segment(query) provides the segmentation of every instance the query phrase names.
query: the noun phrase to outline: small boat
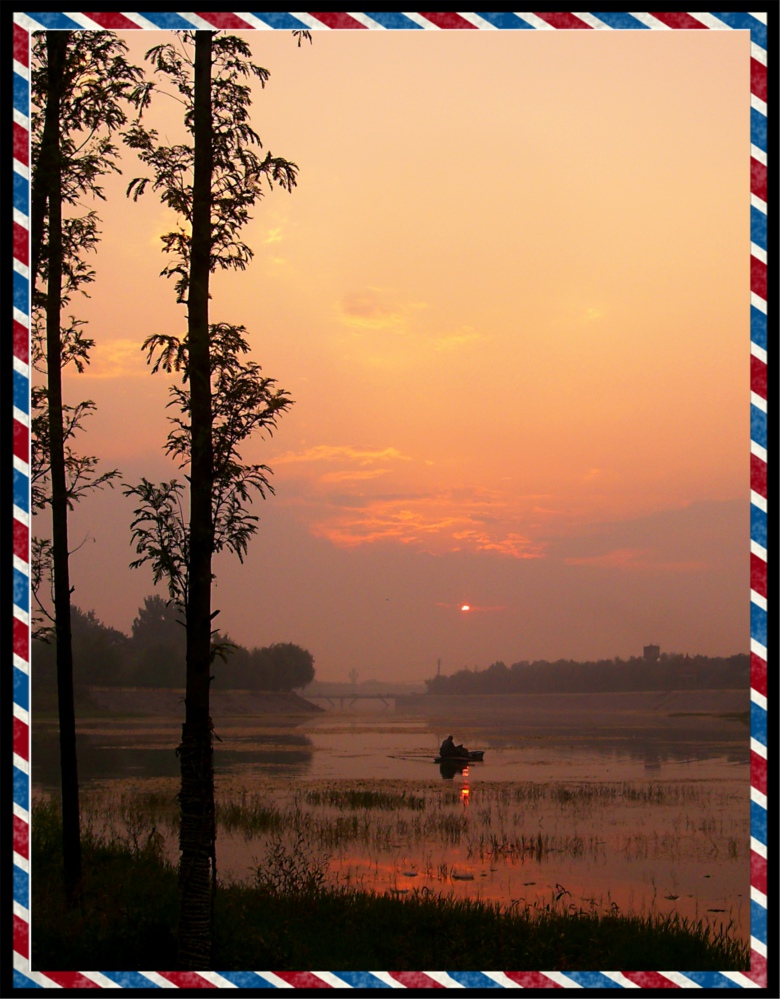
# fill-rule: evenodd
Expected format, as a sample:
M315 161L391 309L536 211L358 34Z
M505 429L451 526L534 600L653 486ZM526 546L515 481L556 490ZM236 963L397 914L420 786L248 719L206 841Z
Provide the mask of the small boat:
M483 762L484 751L470 751L467 756L460 757L444 756L446 757L438 756L434 759L434 763L447 765L450 764L456 766L460 765L463 766L476 762Z

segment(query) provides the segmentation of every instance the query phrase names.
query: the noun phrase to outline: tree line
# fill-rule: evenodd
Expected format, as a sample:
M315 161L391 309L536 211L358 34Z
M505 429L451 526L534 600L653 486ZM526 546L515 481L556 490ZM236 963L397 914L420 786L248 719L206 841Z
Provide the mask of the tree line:
M586 693L598 692L683 689L715 689L748 688L750 675L750 657L746 653L723 657L691 656L674 653L663 653L655 662L637 657L592 661L559 660L552 662L542 660L514 662L510 667L500 660L483 669L463 669L451 675L438 675L426 681L427 694L435 694Z
M78 696L89 686L148 687L181 689L184 685L186 653L186 633L180 613L174 605L157 595L151 595L145 599L134 621L129 635L100 621L94 612L72 607L71 620L74 686ZM268 646L247 648L224 634L219 637L223 657L216 655L212 665L213 685L216 690L235 689L286 692L307 686L315 677L314 658L309 651L294 643L274 643ZM56 643L39 640L34 641L32 682L34 702L41 710L53 705L56 688Z

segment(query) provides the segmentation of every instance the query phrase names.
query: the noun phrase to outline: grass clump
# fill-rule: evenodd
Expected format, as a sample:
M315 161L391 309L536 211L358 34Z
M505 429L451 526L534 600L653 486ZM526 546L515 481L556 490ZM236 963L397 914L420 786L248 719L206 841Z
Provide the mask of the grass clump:
M251 801L233 802L226 802L217 800L215 804L215 817L218 828L231 832L239 830L250 836L254 834L277 830L281 828L285 821L284 813L275 807L264 805L254 797Z
M308 845L302 830L298 829L292 843L288 843L281 835L274 836L268 846L264 863L255 870L255 887L262 896L283 896L308 899L314 899L324 892L328 876L329 858L315 856Z
M345 789L329 788L324 790L311 790L304 793L303 798L310 805L326 805L340 809L358 810L363 809L397 810L404 808L414 810L423 810L426 806L425 795L415 795L407 791L397 792L390 792L365 789Z

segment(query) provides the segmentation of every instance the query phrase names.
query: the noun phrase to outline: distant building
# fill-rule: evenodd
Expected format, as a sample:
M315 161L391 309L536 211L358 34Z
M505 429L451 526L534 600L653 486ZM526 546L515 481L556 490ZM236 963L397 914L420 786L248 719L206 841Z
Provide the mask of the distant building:
M660 646L656 645L648 645L643 647L643 656L644 660L652 662L658 661L660 654Z

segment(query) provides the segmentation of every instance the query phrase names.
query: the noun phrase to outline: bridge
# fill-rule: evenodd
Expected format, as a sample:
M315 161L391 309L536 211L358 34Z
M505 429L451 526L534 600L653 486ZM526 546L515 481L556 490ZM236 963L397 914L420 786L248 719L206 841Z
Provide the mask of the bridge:
M343 694L304 694L305 699L313 703L324 702L334 709L337 707L343 711L345 707L352 707L357 701L381 701L387 709L394 703L398 695L391 693L382 694L378 693L367 694L355 693L347 693Z

